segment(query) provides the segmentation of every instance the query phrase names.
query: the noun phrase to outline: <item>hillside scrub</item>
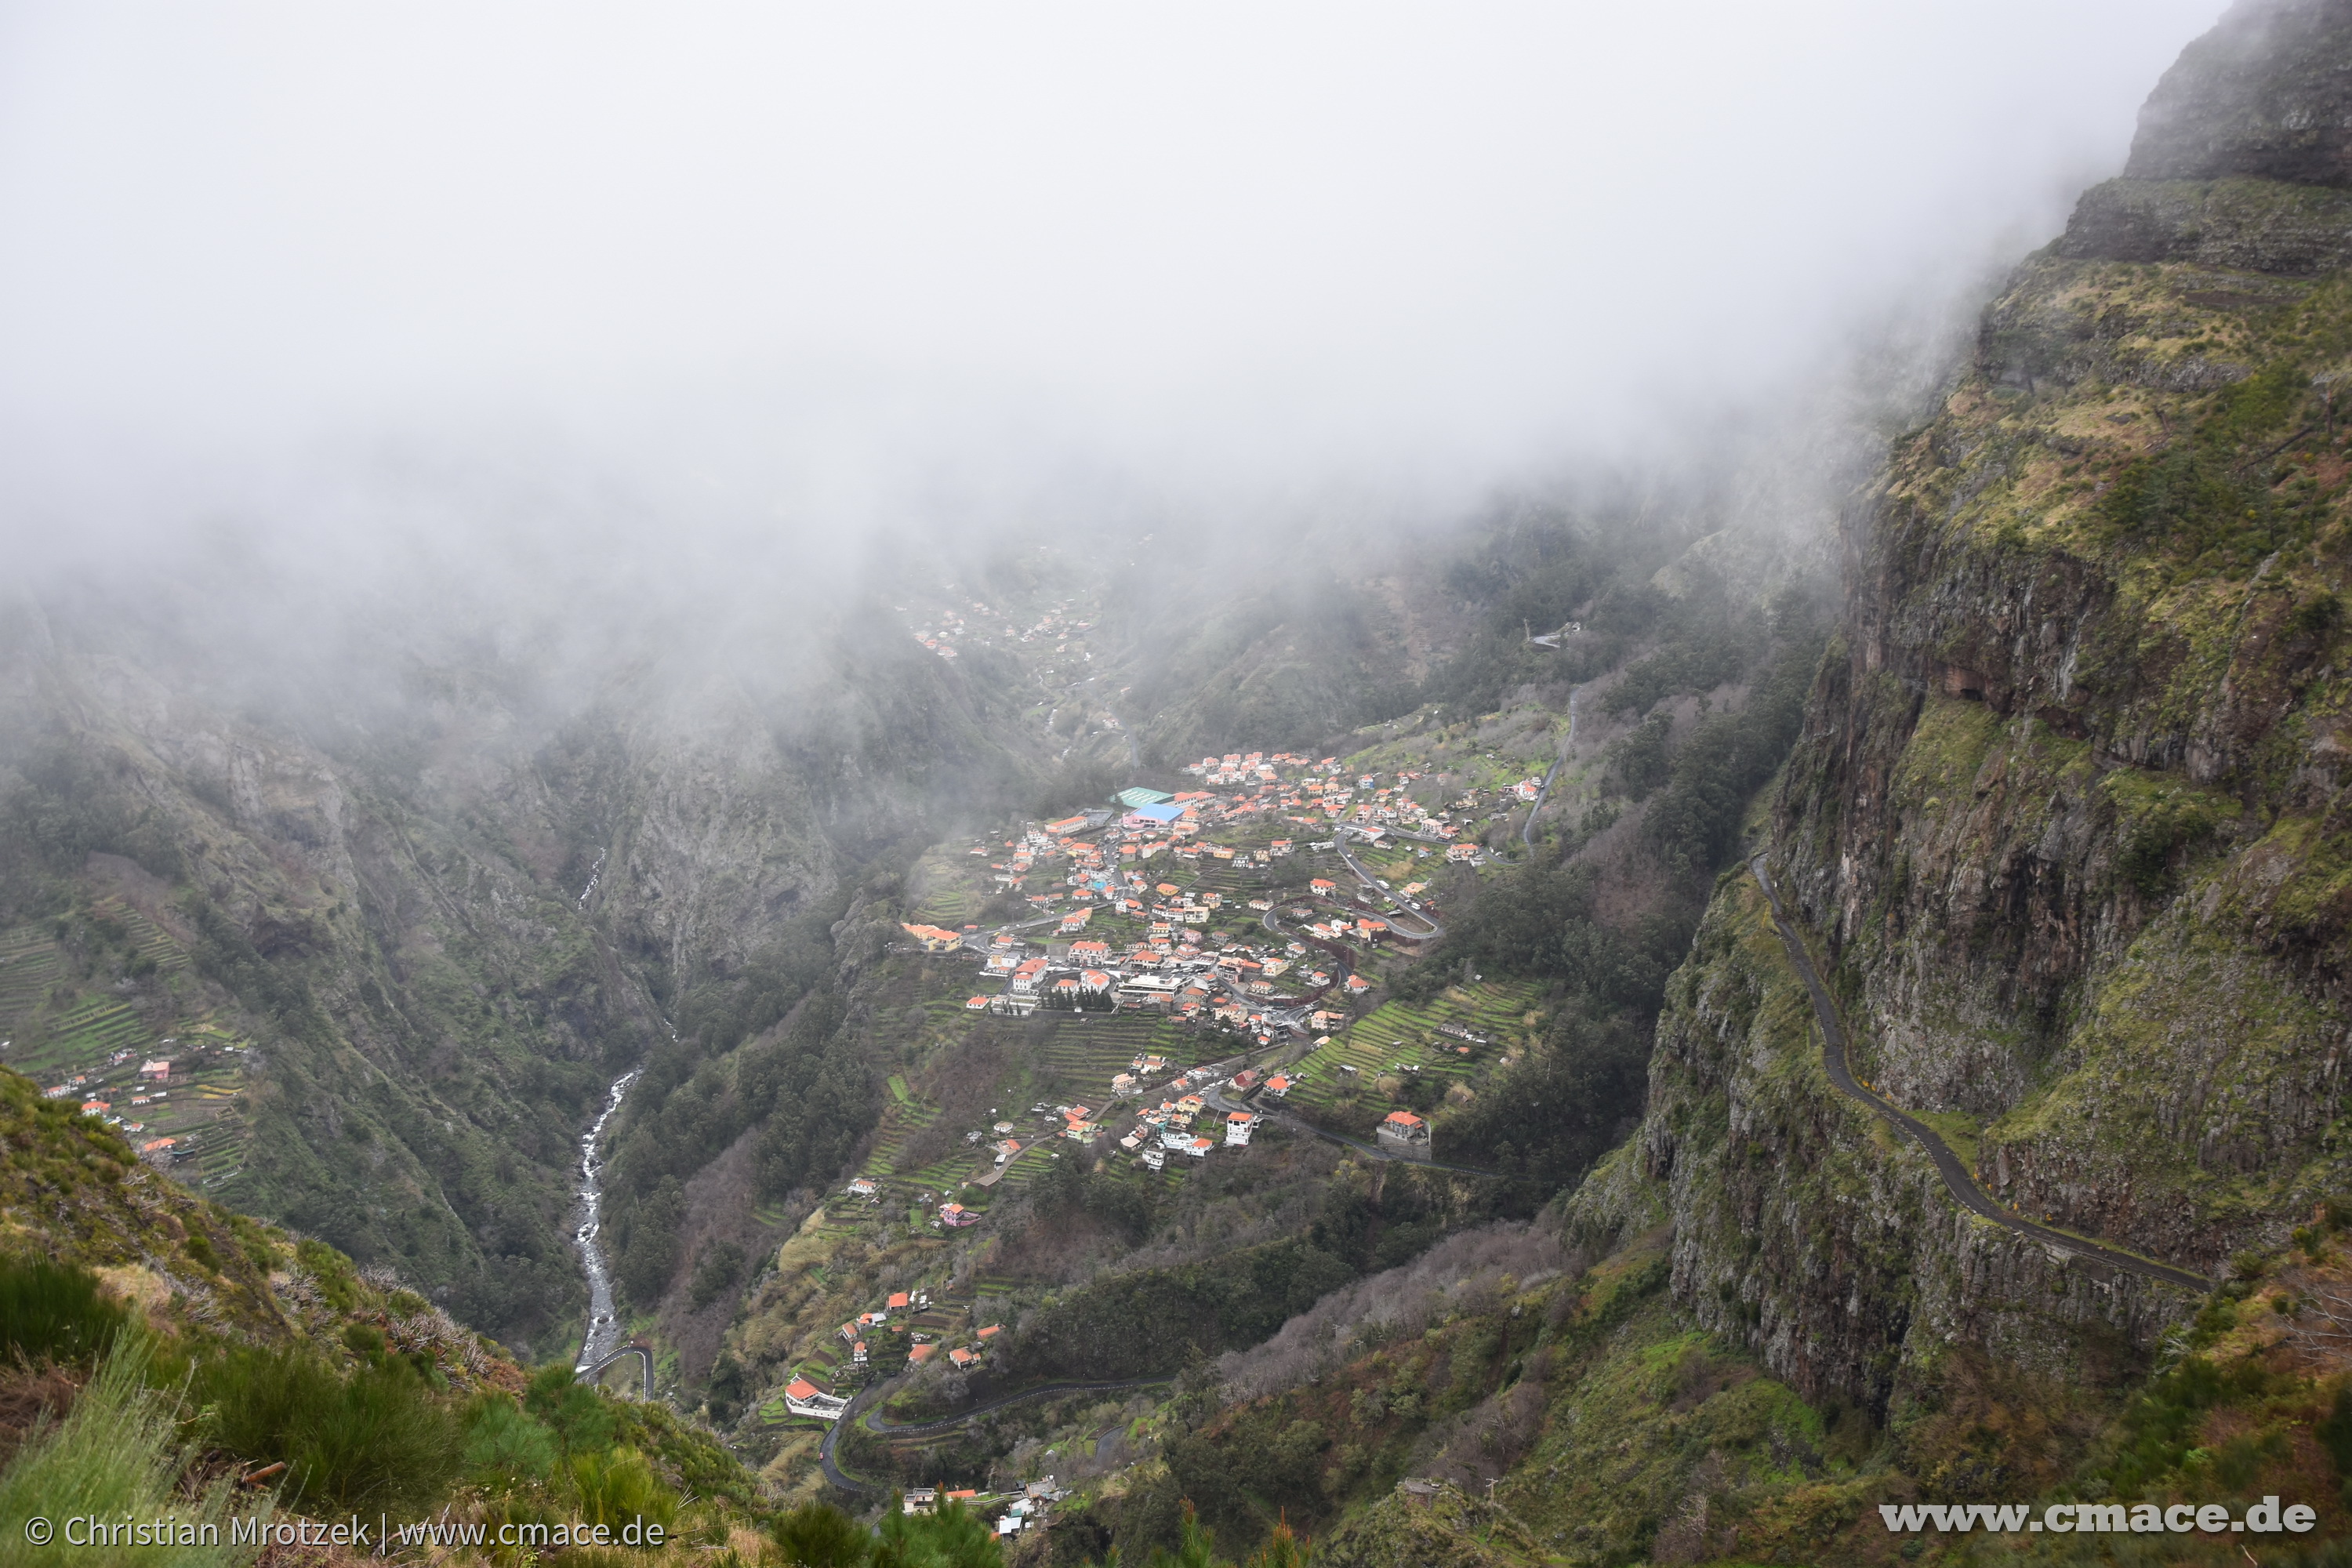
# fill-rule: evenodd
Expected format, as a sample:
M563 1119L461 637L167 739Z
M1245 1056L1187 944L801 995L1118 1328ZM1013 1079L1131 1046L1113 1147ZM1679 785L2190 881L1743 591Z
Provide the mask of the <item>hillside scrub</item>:
M62 1545L44 1550L27 1544L21 1523L37 1515L59 1521L75 1515L150 1521L168 1516L189 1528L187 1543L109 1548L107 1563L169 1568L221 1568L254 1562L258 1549L233 1543L227 1525L235 1495L226 1479L215 1477L189 1496L178 1484L195 1460L176 1424L173 1395L151 1387L143 1350L129 1348L105 1358L61 1421L41 1427L0 1471L0 1513L12 1526L0 1533L0 1564L51 1563L68 1552ZM212 1526L216 1543L202 1544L198 1532ZM236 1511L250 1515L249 1503Z
M621 1401L575 1381L567 1363L530 1376L420 1297L313 1239L296 1239L196 1198L134 1162L111 1131L65 1104L35 1099L20 1076L0 1073L0 1109L10 1148L0 1206L0 1321L10 1339L0 1370L0 1493L14 1519L68 1510L215 1519L227 1505L226 1477L251 1473L263 1486L236 1503L244 1515L266 1504L313 1518L344 1513L562 1519L638 1513L675 1523L681 1540L707 1543L766 1515L752 1478L717 1443L664 1407ZM40 1256L23 1252L25 1218L59 1202L84 1225L50 1230ZM209 1563L252 1556L176 1547L121 1560ZM0 1561L16 1561L26 1544L13 1529L0 1544Z

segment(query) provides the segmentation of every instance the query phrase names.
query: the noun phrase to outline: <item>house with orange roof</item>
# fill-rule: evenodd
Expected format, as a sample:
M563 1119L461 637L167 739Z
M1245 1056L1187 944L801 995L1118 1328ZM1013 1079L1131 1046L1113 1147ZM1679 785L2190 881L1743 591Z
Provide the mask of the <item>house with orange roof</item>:
M991 1324L976 1330L976 1338L985 1342L1002 1331L1003 1324Z
M1407 1158L1425 1159L1429 1157L1431 1131L1427 1121L1410 1111L1400 1110L1390 1113L1376 1130L1381 1145Z
M917 1343L910 1348L908 1354L909 1363L919 1365L928 1362L937 1352L939 1347L931 1343Z
M849 1401L824 1394L804 1377L796 1375L788 1384L784 1392L786 1408L793 1414L827 1421L837 1421L847 1408Z

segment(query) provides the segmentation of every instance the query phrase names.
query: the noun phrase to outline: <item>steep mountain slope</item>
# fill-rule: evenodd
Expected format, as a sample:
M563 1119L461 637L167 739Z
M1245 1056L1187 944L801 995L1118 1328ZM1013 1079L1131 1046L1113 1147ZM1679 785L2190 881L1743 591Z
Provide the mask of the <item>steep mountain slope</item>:
M614 687L593 703L558 694L529 661L405 662L396 699L260 701L203 659L140 647L107 614L13 603L0 692L0 926L6 927L6 1058L30 1070L131 1072L108 1056L227 1042L213 1095L221 1112L173 1153L217 1196L398 1268L469 1321L513 1340L567 1336L581 1285L565 1221L577 1136L612 1079L681 1026L758 1029L830 973L831 900L841 871L939 793L938 769L1018 787L1027 764L984 734L970 692L921 656L846 637L827 653L845 677L826 700L785 710L745 691L685 692L656 679Z
M2352 429L2336 405L2352 361L2352 226L2340 142L2352 115L2352 5L2242 4L2158 88L2126 177L2086 192L2067 231L2002 288L1935 417L1904 434L1843 523L1846 605L1805 703L1796 748L1745 826L1830 994L1816 1000L1752 870L1726 868L1664 1000L1642 1126L1549 1217L1496 1234L1450 1289L1403 1268L1355 1283L1259 1350L1226 1359L1215 1396L1178 1401L1160 1456L1101 1486L1081 1522L1107 1543L1178 1479L1221 1478L1220 1528L1247 1540L1286 1510L1336 1562L2326 1561L2352 1522L2352 1342L2346 1339L2346 1067L2345 593L2352 565ZM1913 1503L2030 1503L2045 1531L1987 1535L1899 1522ZM2295 1536L2168 1522L2164 1509L2217 1503L2238 1521L2265 1494L2309 1508ZM1958 1157L1951 1178L1870 1097L1898 1109ZM1823 1005L1851 1042L1851 1092L1824 1057Z
M2210 1278L2262 1279L2347 1182L2345 1112L2344 614L2352 545L2336 384L2352 364L2352 299L2336 251L2224 244L2206 201L2226 199L2273 237L2332 203L2345 176L2321 142L2346 121L2352 6L2245 4L2184 56L2151 100L2127 176L2087 194L2066 237L2026 263L1986 312L1974 357L1937 418L1896 443L1885 473L1846 523L1847 605L1757 846L1792 900L1845 1013L1858 1076L1940 1131L1998 1203ZM1966 1213L1916 1146L1830 1084L1816 1026L1751 876L1727 872L1660 1025L1646 1122L1617 1164L1577 1196L1576 1223L1603 1238L1672 1224L1672 1299L1689 1320L1816 1402L1847 1402L1888 1423L1894 1461L1932 1497L2003 1497L2059 1484L2143 1370L2235 1321L2193 1290L2110 1269ZM2290 1357L2263 1366L2322 1412L2338 1363ZM2317 1450L2277 1411L2255 1423L2279 1466ZM2288 1290L2277 1314L2308 1342L2313 1322ZM1972 1403L1987 1413L1964 1442L1948 1415ZM2251 1469L2209 1486L2260 1489Z

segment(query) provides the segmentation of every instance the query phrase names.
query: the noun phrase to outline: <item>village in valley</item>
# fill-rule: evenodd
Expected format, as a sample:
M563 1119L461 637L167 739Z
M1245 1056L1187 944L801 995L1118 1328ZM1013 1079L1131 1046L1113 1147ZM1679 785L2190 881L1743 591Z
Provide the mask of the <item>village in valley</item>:
M1524 858L1529 832L1606 832L1601 753L1622 726L1578 721L1562 691L1522 691L1496 713L1450 713L1438 704L1355 731L1349 748L1224 750L1163 771L1143 767L1132 732L1132 651L1105 631L1109 607L1059 563L1044 549L1025 606L954 588L896 606L906 636L965 678L1028 695L1025 716L1060 752L1122 778L1100 798L930 847L906 875L882 993L892 1011L882 1120L851 1173L772 1254L724 1339L716 1385L744 1380L746 1454L789 1496L808 1496L858 1472L908 1489L910 1508L955 1495L1006 1502L998 1529L1033 1528L1051 1509L1049 1472L1076 1486L1150 1447L1159 1400L1147 1391L1054 1399L985 1417L981 1429L949 1418L1035 1384L1018 1366L1019 1325L1090 1258L1090 1227L1032 1224L1038 1201L1067 1173L1137 1193L1199 1245L1189 1213L1255 1213L1298 1188L1400 1162L1475 1176L1475 1155L1449 1148L1447 1127L1534 1043L1546 1025L1541 984L1465 972L1394 992L1444 936L1447 900Z
M249 1043L212 1016L185 983L188 965L184 943L151 915L120 900L104 900L79 919L64 917L0 933L0 1061L35 1079L44 1099L68 1101L121 1134L144 1163L168 1169L191 1186L218 1185L242 1169L247 1131L239 1109ZM131 962L163 988L164 1008L142 1007L74 977L69 950L94 940L133 955Z
M1052 1487L991 1495L972 1489L997 1463L954 1474L979 1456L918 1418L1001 1388L993 1366L1037 1290L989 1223L992 1211L1069 1161L1104 1179L1177 1189L1229 1162L1241 1189L1299 1159L1446 1163L1445 1121L1528 1044L1538 1017L1533 986L1465 973L1418 1003L1391 996L1387 982L1444 934L1444 885L1507 863L1564 731L1528 729L1501 755L1474 725L1450 731L1429 722L1386 728L1349 757L1245 750L1199 758L1161 788L1135 784L1090 807L933 847L914 868L896 954L926 1019L864 1165L783 1247L730 1350L748 1361L791 1352L761 1412L777 1447L767 1473L788 1487L816 1484L818 1450L837 1423L882 1432L912 1509L950 1496L1007 1503L997 1528L1017 1532L1046 1516ZM1104 1400L1083 1411L1037 1415L1014 1468L1027 1476L1150 1427L1149 1399ZM922 631L944 658L975 623L935 615ZM1044 618L1012 637L1050 637L1065 659L1082 624ZM907 1373L878 1407L851 1402Z

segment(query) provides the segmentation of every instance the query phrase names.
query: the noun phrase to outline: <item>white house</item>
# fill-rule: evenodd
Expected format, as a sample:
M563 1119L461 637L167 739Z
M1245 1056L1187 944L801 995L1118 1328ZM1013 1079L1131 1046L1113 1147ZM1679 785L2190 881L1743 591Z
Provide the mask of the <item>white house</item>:
M821 1392L804 1378L796 1376L786 1387L784 1396L787 1408L793 1414L827 1421L838 1421L851 1402Z

